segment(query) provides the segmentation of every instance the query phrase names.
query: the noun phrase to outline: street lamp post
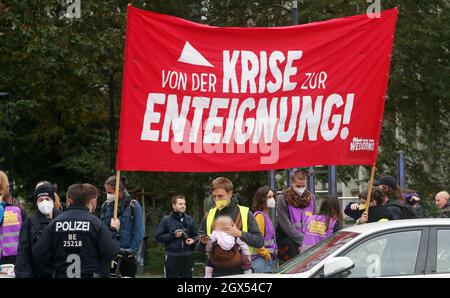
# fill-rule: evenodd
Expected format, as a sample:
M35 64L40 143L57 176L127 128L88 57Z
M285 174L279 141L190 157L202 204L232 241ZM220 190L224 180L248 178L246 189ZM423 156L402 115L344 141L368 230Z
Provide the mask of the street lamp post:
M298 19L298 2L297 0L293 0L292 3L291 8L291 12L292 16L291 17L292 21L292 25L298 25L299 20Z
M10 144L7 145L8 149L7 151L8 159L8 164L9 170L8 177L10 184L10 191L11 193L14 189L13 160L13 154L12 149L13 143L11 135L10 137L9 135L8 140ZM6 115L9 128L9 133L13 133L12 121L11 121L9 109L9 103L11 100L11 94L7 92L0 92L0 98L5 99Z

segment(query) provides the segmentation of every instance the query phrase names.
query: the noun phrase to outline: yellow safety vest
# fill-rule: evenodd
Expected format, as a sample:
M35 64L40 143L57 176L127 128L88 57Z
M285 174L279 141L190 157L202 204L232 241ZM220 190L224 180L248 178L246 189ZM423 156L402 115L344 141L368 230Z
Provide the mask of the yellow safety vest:
M239 208L241 216L242 224L242 231L244 232L248 232L248 216L249 208L243 206L237 205ZM211 230L214 219L217 209L217 207L210 209L207 216L206 223L207 235L210 236L212 232Z

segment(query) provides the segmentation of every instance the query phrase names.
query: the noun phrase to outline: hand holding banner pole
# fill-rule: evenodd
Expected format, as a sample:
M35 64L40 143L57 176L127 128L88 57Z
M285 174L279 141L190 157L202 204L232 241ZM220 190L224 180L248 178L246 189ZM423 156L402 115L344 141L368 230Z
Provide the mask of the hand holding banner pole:
M376 166L374 165L376 164L372 165L370 177L369 182L368 192L366 202L366 208L364 212L368 216L369 209L373 186L375 172Z

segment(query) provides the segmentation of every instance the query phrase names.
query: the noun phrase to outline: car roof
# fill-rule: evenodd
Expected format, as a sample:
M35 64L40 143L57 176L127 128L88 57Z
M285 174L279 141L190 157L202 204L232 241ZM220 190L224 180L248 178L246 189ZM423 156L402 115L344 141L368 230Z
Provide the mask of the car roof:
M415 219L395 220L380 222L356 225L342 229L341 231L348 232L361 233L359 234L372 233L387 230L399 228L404 228L422 226L450 226L450 218L429 218L427 219Z

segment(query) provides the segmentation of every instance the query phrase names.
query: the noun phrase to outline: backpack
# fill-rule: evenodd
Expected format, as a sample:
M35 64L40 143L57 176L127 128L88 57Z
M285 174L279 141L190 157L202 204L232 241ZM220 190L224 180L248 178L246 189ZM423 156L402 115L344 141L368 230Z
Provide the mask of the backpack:
M386 207L390 208L394 207L396 209L400 211L400 219L413 219L418 218L416 210L411 206L408 204L404 202L399 202L399 200L393 200L387 202Z
M405 204L402 208L401 207L402 219L413 219L418 218L416 211L413 207L407 204Z
M134 199L131 199L127 198L123 210L126 210L129 206L130 210L130 215L132 223L134 224L135 220L135 210L136 202L138 202ZM102 204L101 211L101 218L104 219L104 215L108 202L106 201Z

